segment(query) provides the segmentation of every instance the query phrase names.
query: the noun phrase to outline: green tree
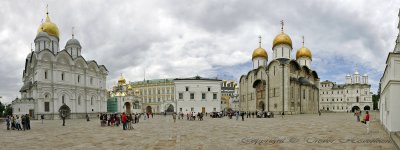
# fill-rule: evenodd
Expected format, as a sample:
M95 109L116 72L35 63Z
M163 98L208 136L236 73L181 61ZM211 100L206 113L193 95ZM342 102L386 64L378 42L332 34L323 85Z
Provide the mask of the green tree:
M5 109L5 105L1 102L0 103L0 117L3 117L3 114Z
M373 110L378 110L378 104L380 97L381 87L380 89L381 85L380 83L378 89L377 94L373 94L372 96L373 106Z
M5 109L5 111L4 115L12 115L13 113L13 109L11 105L12 104L8 104Z

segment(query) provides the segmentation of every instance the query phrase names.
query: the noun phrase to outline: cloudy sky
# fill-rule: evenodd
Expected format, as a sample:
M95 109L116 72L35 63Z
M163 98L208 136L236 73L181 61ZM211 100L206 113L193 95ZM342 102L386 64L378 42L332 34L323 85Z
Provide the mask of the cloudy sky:
M305 35L305 46L311 49L313 56L312 69L317 71L321 80L330 80L343 84L345 75L354 72L356 63L361 74L368 73L373 93L377 92L379 80L385 67L385 62L388 52L393 50L398 31L397 26L399 22L398 16L400 1L396 0L390 0L383 2L379 0L372 0L367 2L362 0L330 0L322 2L315 0L293 1L274 1L254 0L250 1L220 0L216 1L176 0L157 0L117 1L95 0L84 1L78 0L66 1L18 1L6 0L0 2L0 91L1 101L8 103L17 96L20 97L19 90L22 85L22 73L26 56L30 51L30 46L34 39L41 21L45 16L47 3L49 7L50 18L60 29L60 44L63 48L67 40L71 38L71 28L75 26L75 36L80 42L82 46L82 55L88 60L94 59L100 64L104 64L109 71L107 84L110 88L122 72L129 81L143 80L145 70L147 79L185 77L198 75L206 77L215 77L238 80L241 75L247 73L251 68L251 53L258 45L258 35L262 36L262 46L268 51L270 61L272 54L271 48L273 39L280 31L280 19L285 21L285 31L292 39L295 51L301 46L301 37Z

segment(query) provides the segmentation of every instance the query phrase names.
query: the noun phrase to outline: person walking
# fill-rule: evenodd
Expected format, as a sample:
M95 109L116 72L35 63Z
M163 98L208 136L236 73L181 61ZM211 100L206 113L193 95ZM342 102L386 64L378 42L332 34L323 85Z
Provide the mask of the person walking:
M284 110L282 113L282 118L283 120L285 113L284 115Z
M360 113L357 109L355 112L356 119L357 117L357 122L360 122Z
M176 115L175 111L172 115L173 116L174 124L176 121Z
M21 127L21 119L17 114L16 119L16 126L17 130L22 130Z
M123 112L121 117L123 125L123 130L126 130L127 122L127 117L124 112Z
M44 116L42 113L41 118L42 123L43 125Z
M364 118L364 119L367 130L367 134L369 134L369 128L370 116L368 111L367 110Z
M245 113L244 115L245 112L241 112L240 115L241 113L242 121L244 121L244 117Z
M236 118L237 121L239 117L239 112L238 110L235 114Z
M6 120L7 130L10 130L10 124L11 120L10 122L10 116L7 116Z
M25 117L26 125L26 129L28 130L32 129L30 127L30 117L27 113Z
M62 122L63 120L63 125L61 126L65 126L65 120L66 116L65 113L62 113L61 116Z
M90 115L86 114L86 118L87 122L90 121L89 116Z

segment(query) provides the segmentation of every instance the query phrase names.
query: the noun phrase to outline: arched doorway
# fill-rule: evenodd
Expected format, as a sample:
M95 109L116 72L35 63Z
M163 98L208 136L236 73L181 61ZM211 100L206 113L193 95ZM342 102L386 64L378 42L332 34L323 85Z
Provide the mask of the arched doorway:
M62 115L65 115L66 118L69 118L71 110L70 109L66 104L64 104L59 108L58 113L59 111L59 117L62 118Z
M359 110L361 109L357 106L353 106L351 112L353 112L357 110Z
M128 114L132 113L131 112L131 104L129 102L125 102L124 107L125 105L125 112Z
M265 105L263 101L260 101L259 104L258 109L260 109L262 111L266 110L265 109Z
M368 105L364 107L364 110L370 110L370 105L369 107Z
M174 107L171 103L166 110L166 112L174 112Z
M146 109L146 113L152 113L152 107L151 106L147 106Z

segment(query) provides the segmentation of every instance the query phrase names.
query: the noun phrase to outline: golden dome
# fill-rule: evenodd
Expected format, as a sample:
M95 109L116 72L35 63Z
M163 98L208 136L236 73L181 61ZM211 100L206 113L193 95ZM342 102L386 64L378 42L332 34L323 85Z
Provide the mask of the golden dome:
M118 80L118 83L126 83L126 81L122 74L121 74Z
M268 55L265 49L264 49L260 47L258 48L253 51L252 58L253 59L257 57L262 57L266 59L268 59Z
M50 19L48 15L49 14L47 14L45 22L40 25L38 30L38 34L40 32L45 32L52 36L54 36L58 38L59 38L59 30L57 26L57 25L50 21Z
M290 37L286 34L282 32L276 36L273 41L273 48L277 45L282 44L286 44L290 46L291 48L292 46L292 41Z
M307 48L303 46L301 46L303 47L299 49L296 53L296 59L298 59L302 57L306 57L310 59L312 59L312 55L310 50Z
M129 84L127 89L129 90L132 90L132 86L130 85Z

